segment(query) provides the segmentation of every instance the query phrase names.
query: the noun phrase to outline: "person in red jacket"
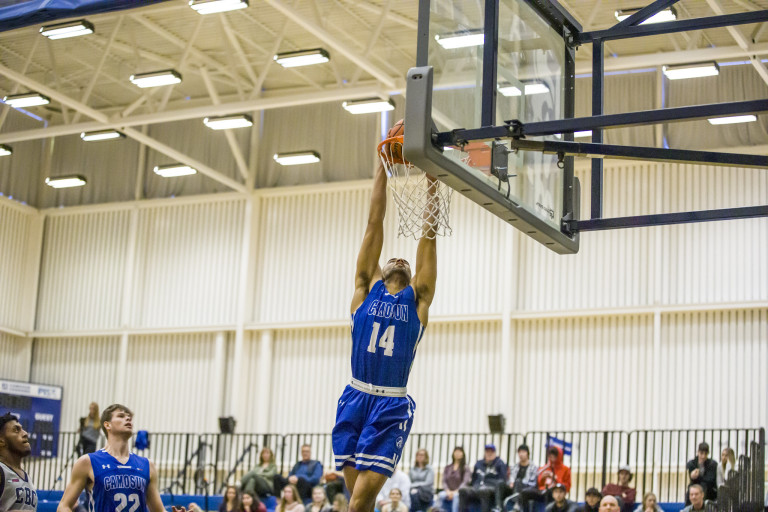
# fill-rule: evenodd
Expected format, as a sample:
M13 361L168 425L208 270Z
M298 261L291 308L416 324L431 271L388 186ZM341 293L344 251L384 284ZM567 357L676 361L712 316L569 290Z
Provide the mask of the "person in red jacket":
M636 489L628 486L632 478L631 468L627 465L623 465L619 468L618 475L618 483L612 483L606 484L602 491L603 496L613 496L620 497L623 503L622 512L631 512L635 509Z
M540 468L539 467L538 486L541 491L549 491L558 483L564 484L567 493L570 491L571 483L571 471L569 467L564 465L563 460L563 452L561 448L556 446L551 446L547 451L547 464Z

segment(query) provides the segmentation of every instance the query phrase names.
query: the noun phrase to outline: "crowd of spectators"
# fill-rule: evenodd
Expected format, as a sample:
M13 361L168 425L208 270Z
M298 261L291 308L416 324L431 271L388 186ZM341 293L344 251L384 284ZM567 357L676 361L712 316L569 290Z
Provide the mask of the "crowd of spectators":
M571 489L571 468L565 463L563 449L555 445L547 448L545 464L540 467L532 462L530 448L524 443L517 448L517 462L510 467L498 456L495 444L485 444L483 457L470 468L464 449L458 445L452 452L452 462L442 469L442 488L435 489L435 474L428 451L423 448L418 449L408 473L398 470L386 481L375 502L378 512L468 512L473 509L482 512L527 512L544 507L546 512L662 512L655 494L648 491L637 504L637 490L632 486L633 474L630 466L620 466L615 481L604 486L602 490L593 487L587 490L581 502L575 497L569 497ZM332 470L324 473L322 463L312 458L311 446L306 444L301 447L301 457L285 478L278 472L273 453L267 446L261 450L257 466L243 476L240 488L229 486L218 512L267 512L261 500L273 494L278 500L277 512L347 512L348 494L342 472ZM689 480L683 512L696 512L704 510L708 502L717 500L717 488L724 484L737 463L732 448L723 448L719 463L709 458L709 447L706 442L698 445L697 456L686 464Z

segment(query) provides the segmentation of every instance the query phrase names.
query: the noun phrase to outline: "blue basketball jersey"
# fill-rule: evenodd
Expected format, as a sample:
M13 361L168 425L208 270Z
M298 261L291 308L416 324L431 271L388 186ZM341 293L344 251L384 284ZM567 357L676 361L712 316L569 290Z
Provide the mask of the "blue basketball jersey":
M362 304L352 316L352 376L356 379L376 386L397 387L406 387L418 344L423 334L424 329L417 315L415 291L410 285L394 295L389 294L383 281L379 280L373 287Z
M91 495L91 512L143 512L147 511L146 492L150 480L149 459L131 454L126 464L122 464L114 457L102 449L89 455L94 475L94 483Z

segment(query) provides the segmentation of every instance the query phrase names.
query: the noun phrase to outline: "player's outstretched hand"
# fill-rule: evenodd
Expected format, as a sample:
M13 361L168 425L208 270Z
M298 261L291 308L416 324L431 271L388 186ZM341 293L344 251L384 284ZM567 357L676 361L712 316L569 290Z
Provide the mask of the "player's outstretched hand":
M178 506L172 506L172 512L187 512L187 511L186 507L182 506L176 507Z

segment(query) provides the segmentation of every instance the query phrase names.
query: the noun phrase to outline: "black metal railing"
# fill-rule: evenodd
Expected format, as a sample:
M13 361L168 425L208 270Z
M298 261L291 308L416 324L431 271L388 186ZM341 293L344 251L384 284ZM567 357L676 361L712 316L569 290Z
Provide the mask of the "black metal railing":
M761 430L758 439L749 442L749 455L739 455L737 469L730 471L726 482L718 489L717 512L759 512L764 510L765 474L765 432Z
M661 502L678 502L683 500L688 481L685 464L695 456L698 444L703 441L709 443L713 458L718 459L721 448L729 446L742 456L737 474L740 479L749 478L750 485L755 486L757 472L765 469L764 429L737 429L605 431L540 431L525 433L494 434L476 433L412 433L406 444L399 467L408 471L419 448L427 448L436 473L436 484L441 482L442 468L449 464L454 447L463 446L470 464L482 457L485 443L493 443L504 461L512 465L517 459L516 449L522 442L530 446L532 462L543 465L548 441L552 438L568 445L570 453L565 462L572 470L571 499L582 500L588 487L602 488L605 484L616 480L619 467L627 463L633 470L638 499L651 490ZM219 494L228 482L236 482L248 471L257 465L262 447L272 448L279 471L286 475L300 457L301 444L312 445L313 457L321 461L326 469L334 467L330 433L239 434L151 433L149 449L135 451L140 455L152 458L158 470L160 490L173 494ZM42 490L64 490L75 460L78 435L74 433L60 433L58 458L34 458L25 464ZM730 501L735 490L725 490Z

